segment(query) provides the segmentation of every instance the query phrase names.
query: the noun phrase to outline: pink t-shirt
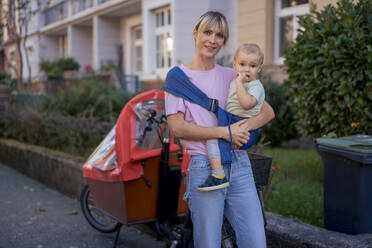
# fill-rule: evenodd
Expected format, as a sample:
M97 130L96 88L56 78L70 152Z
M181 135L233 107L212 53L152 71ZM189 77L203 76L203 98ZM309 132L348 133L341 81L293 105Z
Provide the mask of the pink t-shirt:
M225 108L229 91L229 84L235 77L235 71L232 69L227 67L223 67L216 64L212 70L204 71L198 71L192 70L183 65L179 66L182 70L198 88L211 98L218 99L220 108ZM201 126L217 126L217 117L211 112L196 104L191 103L181 98L166 92L165 97L165 102L166 114L169 115L179 112L185 113L184 114L185 121ZM182 146L185 147L190 155L207 155L206 140L201 140L197 141L193 140L181 140Z

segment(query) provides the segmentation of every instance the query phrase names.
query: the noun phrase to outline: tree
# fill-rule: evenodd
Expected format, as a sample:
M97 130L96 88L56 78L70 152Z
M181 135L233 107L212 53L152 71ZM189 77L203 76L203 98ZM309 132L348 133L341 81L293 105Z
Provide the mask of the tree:
M28 51L26 44L28 36L29 29L29 25L32 19L41 9L46 7L50 4L50 0L46 1L41 0L37 0L36 3L36 7L31 4L35 1L29 0L8 0L2 2L2 18L1 27L2 29L6 28L8 35L9 39L14 41L16 43L16 47L19 59L19 71L15 68L17 73L17 77L19 81L23 82L23 56L25 56L26 64L28 71L28 81L31 81L31 68ZM8 62L8 66L13 67L10 63L6 53L5 58Z

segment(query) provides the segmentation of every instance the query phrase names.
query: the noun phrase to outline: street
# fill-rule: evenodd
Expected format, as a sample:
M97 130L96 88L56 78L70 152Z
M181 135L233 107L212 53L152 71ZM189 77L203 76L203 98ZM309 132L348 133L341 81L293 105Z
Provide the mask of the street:
M0 248L73 248L96 247L102 248L113 247L115 233L107 234L98 232L89 225L82 214L79 201L68 197L34 180L27 177L11 168L0 163ZM139 228L129 227L122 227L117 247L120 248L159 247L165 247L165 242L157 241L154 235L144 227L139 226Z

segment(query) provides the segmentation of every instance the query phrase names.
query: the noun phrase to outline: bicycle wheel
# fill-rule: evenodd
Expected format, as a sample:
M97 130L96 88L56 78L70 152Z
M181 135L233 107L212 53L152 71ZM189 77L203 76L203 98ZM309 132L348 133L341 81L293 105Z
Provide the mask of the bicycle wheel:
M105 233L109 233L113 232L118 228L120 223L115 219L110 216L95 206L93 199L90 193L90 189L89 188L86 184L82 191L80 201L81 206L83 214L90 225L97 230Z

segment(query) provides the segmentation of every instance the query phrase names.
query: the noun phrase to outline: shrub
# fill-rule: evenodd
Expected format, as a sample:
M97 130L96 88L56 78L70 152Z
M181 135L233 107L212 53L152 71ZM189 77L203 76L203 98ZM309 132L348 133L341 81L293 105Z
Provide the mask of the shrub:
M93 118L70 116L55 112L44 112L29 108L17 112L6 114L0 117L0 137L16 139L22 142L33 144L46 147L81 156L86 157L92 152L114 125L111 123L98 121Z
M103 64L100 68L100 71L104 72L108 72L112 69L117 69L119 68L114 62L110 61L108 62L104 65Z
M272 121L265 125L262 129L262 133L270 143L273 146L278 146L283 142L298 136L298 133L295 125L294 112L290 106L289 97L287 93L287 86L278 84L271 81L268 81L262 85L265 87L265 99L273 108L275 113L275 117Z
M66 115L81 117L93 117L98 121L107 121L114 123L125 105L135 94L131 93L125 92L112 86L108 86L101 83L97 78L92 78L90 79L76 79L72 80L69 86L66 90L58 92L55 96L46 98L42 102L39 107L40 111L53 112L60 112Z
M301 17L299 23L300 27L296 42L285 49L285 64L288 68L289 78L286 83L294 110L295 108L298 127L302 133L318 136L333 132L340 136L348 135L356 133L366 132L371 123L372 117L371 109L372 91L372 0L360 0L355 5L352 1L342 0L337 3L337 8L329 5L322 11L318 12L312 10L310 16Z
M68 70L79 70L80 66L76 61L75 59L71 58L59 58L61 59L53 60L54 61L46 60L42 60L40 64L40 69L49 77L62 77L63 75L63 71Z
M44 72L46 76L51 77L62 77L63 73L63 70L59 67L55 61L46 60L42 60L40 63L40 70Z
M61 68L62 71L69 70L79 70L80 66L78 63L75 59L70 57L71 58L61 58L56 61L56 65Z
M47 97L46 95L41 95L26 93L18 93L16 94L12 94L11 97L12 108L15 110L18 110L28 108L35 108L41 104Z
M17 90L17 87L18 83L16 79L12 78L10 74L4 73L0 73L0 86L1 84L6 85L13 91Z

